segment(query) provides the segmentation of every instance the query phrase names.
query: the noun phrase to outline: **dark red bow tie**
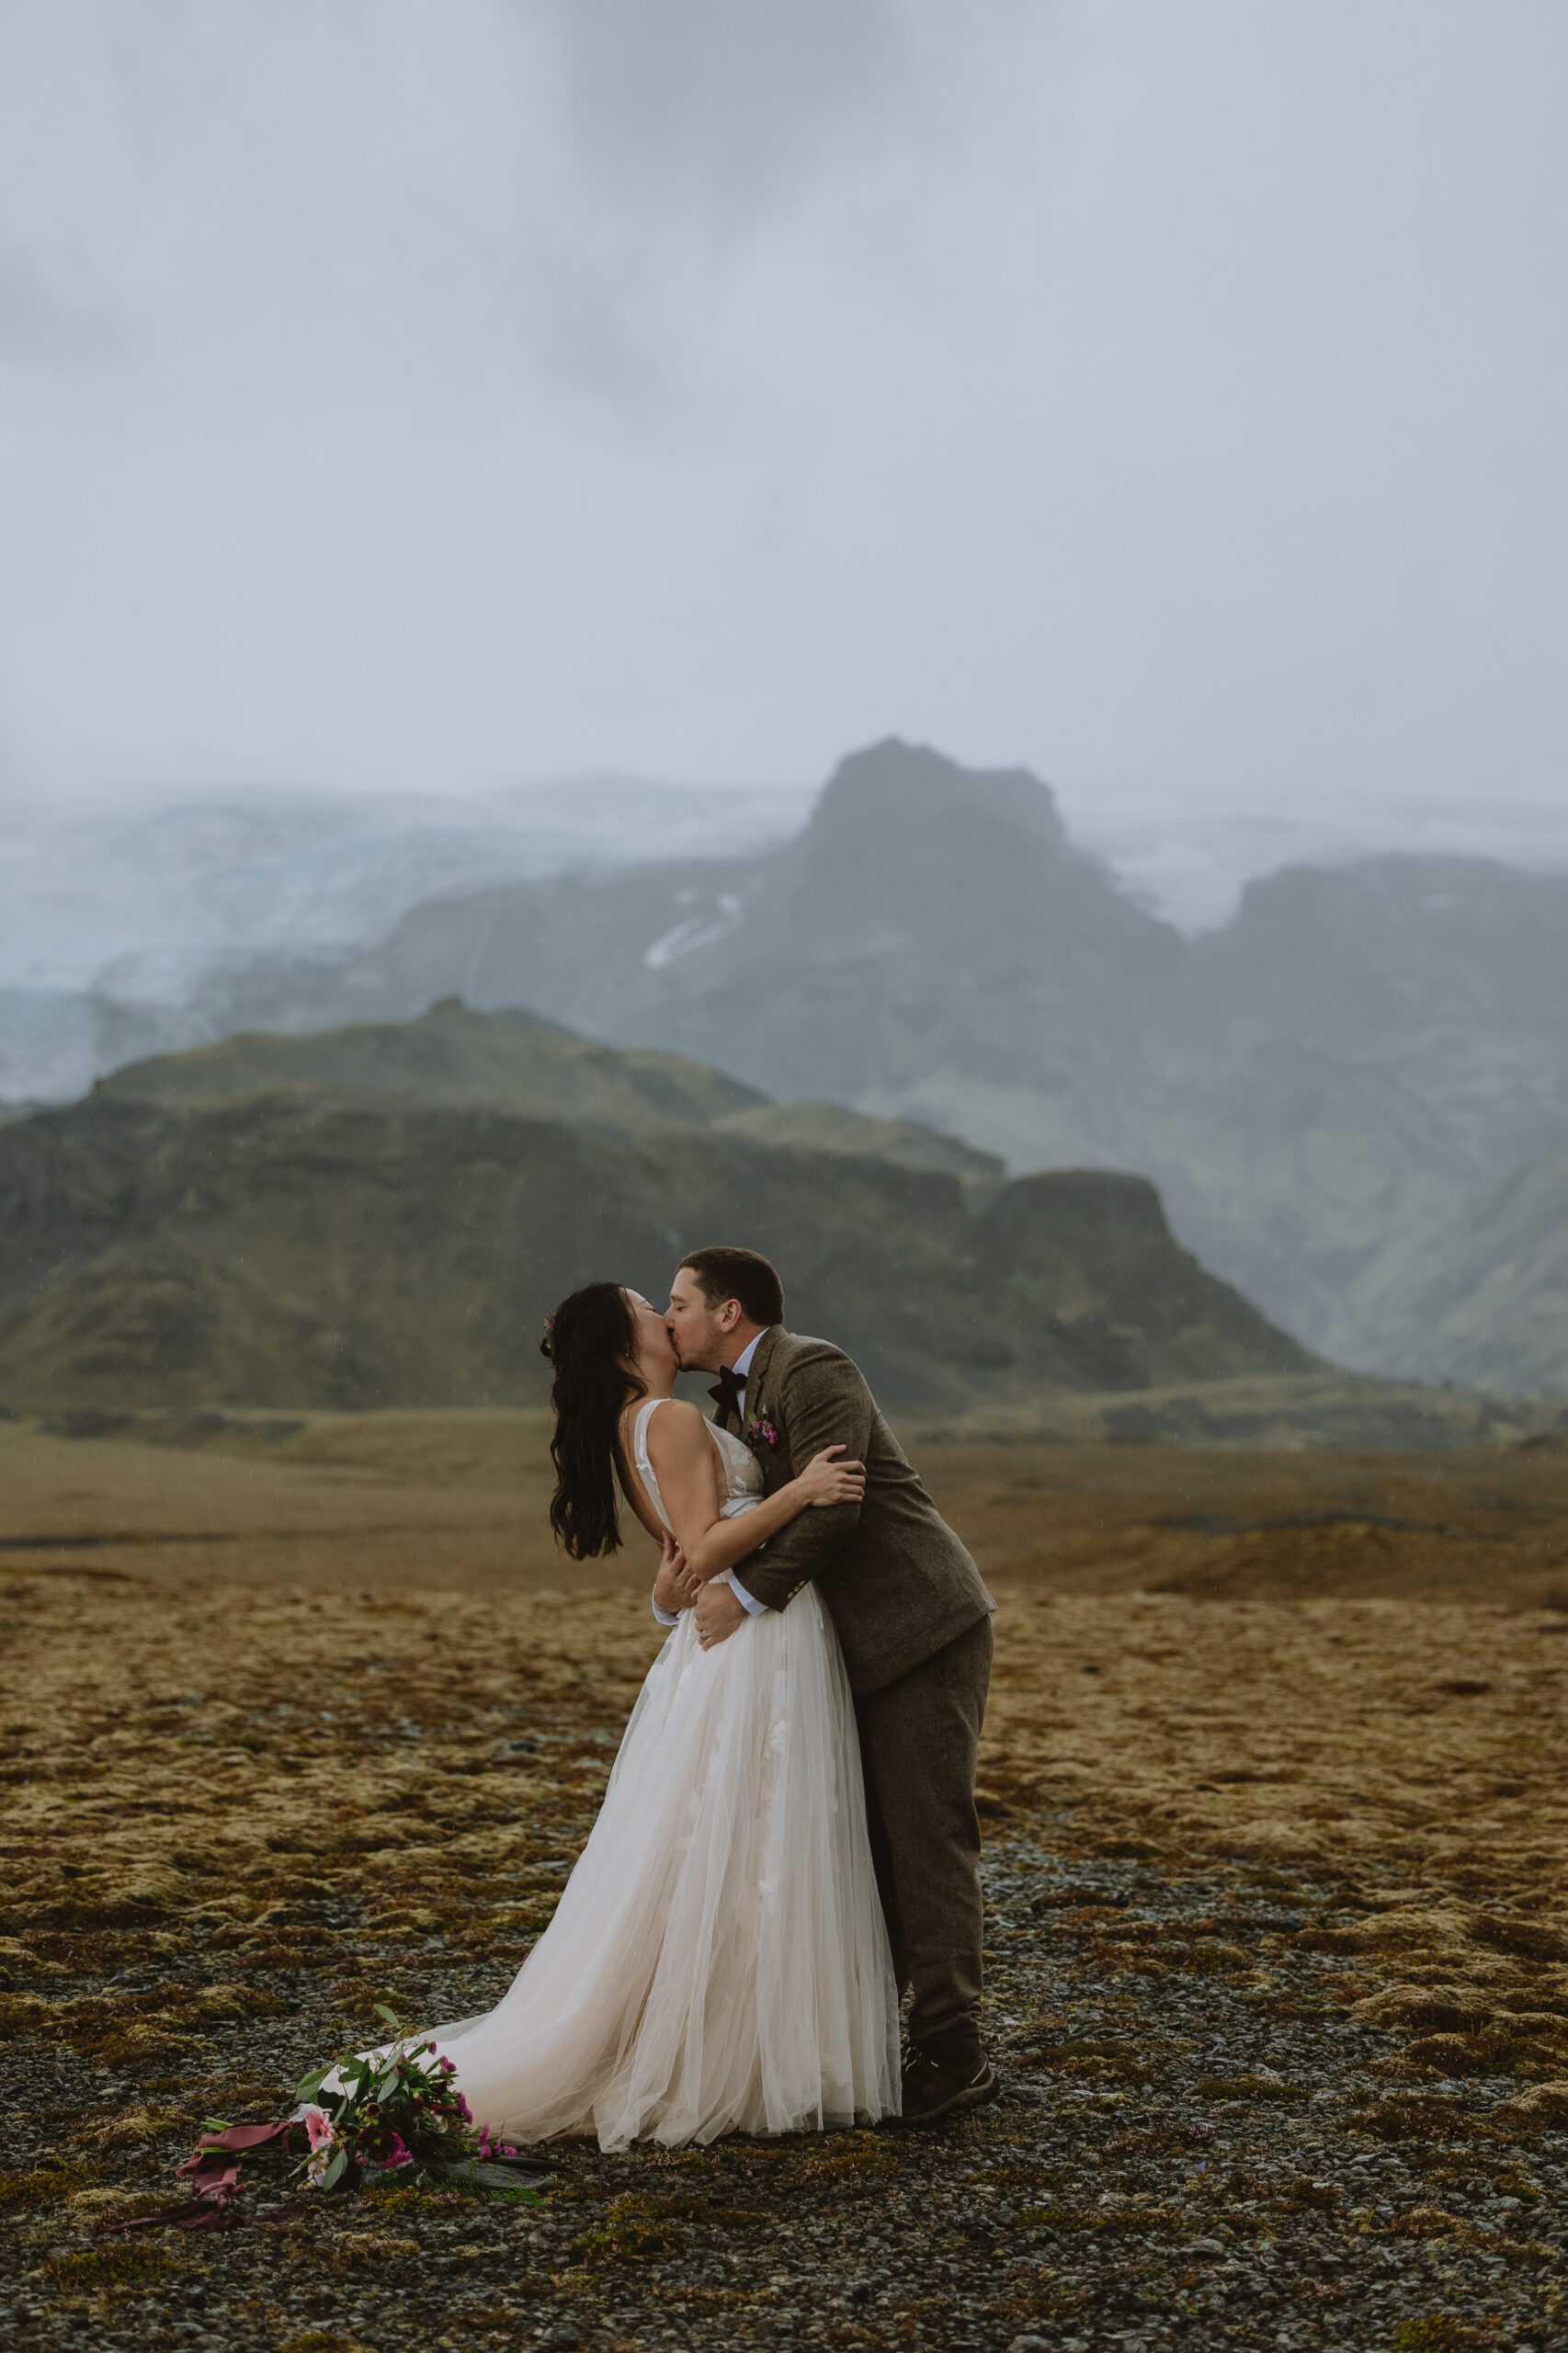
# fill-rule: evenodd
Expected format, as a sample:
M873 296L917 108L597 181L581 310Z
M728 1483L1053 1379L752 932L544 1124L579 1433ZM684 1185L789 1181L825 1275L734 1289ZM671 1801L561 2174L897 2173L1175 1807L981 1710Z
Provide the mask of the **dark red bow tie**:
M708 1392L724 1416L733 1414L739 1417L741 1411L741 1401L746 1383L744 1376L738 1376L732 1367L722 1367L720 1372L719 1381Z

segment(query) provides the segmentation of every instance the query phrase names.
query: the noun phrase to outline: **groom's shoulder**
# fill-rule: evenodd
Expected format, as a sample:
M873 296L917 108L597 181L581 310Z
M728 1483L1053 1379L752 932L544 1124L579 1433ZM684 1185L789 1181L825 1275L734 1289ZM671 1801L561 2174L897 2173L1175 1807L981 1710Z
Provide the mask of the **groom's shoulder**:
M839 1371L862 1380L858 1368L846 1350L824 1339L806 1335L794 1334L778 1326L769 1371L775 1376L814 1370Z

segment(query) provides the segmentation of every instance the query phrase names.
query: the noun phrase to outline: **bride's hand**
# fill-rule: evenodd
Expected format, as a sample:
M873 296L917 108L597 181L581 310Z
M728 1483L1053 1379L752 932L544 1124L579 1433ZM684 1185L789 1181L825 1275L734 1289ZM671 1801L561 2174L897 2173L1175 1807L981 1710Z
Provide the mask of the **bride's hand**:
M863 1502L865 1488L865 1470L860 1461L836 1461L846 1450L841 1444L823 1449L811 1461L795 1483L808 1506L820 1506Z
M668 1613L677 1613L692 1606L702 1586L702 1581L688 1565L684 1553L674 1539L666 1533L663 1539L660 1565L653 1591L654 1601Z

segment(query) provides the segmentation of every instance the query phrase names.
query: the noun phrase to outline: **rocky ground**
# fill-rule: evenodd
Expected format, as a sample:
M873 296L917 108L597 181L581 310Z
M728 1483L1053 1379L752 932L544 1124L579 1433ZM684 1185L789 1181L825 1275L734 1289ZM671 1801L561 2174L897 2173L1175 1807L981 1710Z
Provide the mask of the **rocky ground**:
M555 2149L543 2203L382 2192L265 2218L290 2192L256 2167L248 2223L221 2234L106 2235L104 2224L164 2203L201 2123L276 2115L304 2068L366 2031L381 2001L413 2021L464 2015L494 2000L544 1922L592 1819L628 1699L656 1639L636 1594L411 1597L161 1582L54 1550L0 1578L0 2342L332 2353L436 2346L902 2345L1059 2353L1177 2344L1407 2353L1568 2346L1568 1911L1562 1890L1568 1610L1471 1604L1005 1593L982 1801L989 1827L989 2026L1006 2088L998 2106L943 2134L859 2133L609 2159L579 2143Z
M1138 1861L1080 1859L1012 1839L993 1851L991 2030L1005 2057L1006 2098L989 2112L940 2134L869 2133L609 2159L577 2144L554 2154L555 2180L540 2205L397 2191L322 2203L302 2217L208 2235L104 2240L90 2217L161 2199L194 2119L161 2061L162 2095L134 2063L13 2044L5 2086L14 2132L4 2327L19 2343L291 2347L291 2353L519 2342L607 2347L653 2344L1149 2347L1175 2345L1446 2348L1568 2344L1568 2102L1521 2105L1511 2075L1405 2080L1398 2040L1346 2018L1338 1984L1347 1964L1302 1947L1344 1916L1332 1891L1228 1870L1176 1878ZM199 2061L216 2106L262 2109L308 2039L309 1993L270 2021L210 2022ZM352 1950L372 1933L354 1904L295 1902L290 1920ZM437 2007L482 1999L491 1979L432 1967L426 1982ZM142 1990L133 1971L107 1988L111 2006ZM244 2041L239 2080L223 2049Z

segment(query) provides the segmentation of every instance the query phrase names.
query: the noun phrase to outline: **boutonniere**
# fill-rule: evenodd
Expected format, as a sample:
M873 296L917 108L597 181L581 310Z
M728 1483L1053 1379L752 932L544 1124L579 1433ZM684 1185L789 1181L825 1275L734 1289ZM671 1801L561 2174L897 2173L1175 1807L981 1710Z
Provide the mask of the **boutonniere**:
M771 1449L777 1449L780 1442L779 1433L772 1421L759 1414L751 1420L745 1433L748 1441L767 1446Z

